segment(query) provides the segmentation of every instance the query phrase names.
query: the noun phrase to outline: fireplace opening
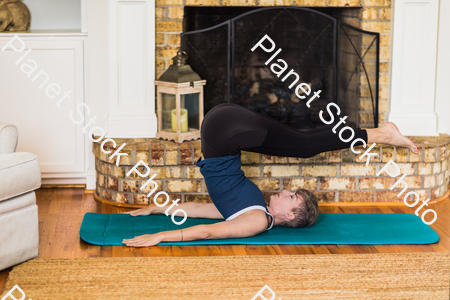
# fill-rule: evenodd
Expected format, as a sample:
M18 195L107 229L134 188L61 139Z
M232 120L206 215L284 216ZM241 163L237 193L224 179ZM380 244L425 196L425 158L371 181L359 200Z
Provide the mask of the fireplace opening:
M219 103L236 103L253 111L263 114L297 129L308 129L335 125L341 117L347 116L346 125L353 127L378 127L378 94L379 34L360 30L359 8L319 8L283 7L258 8L248 7L186 7L181 38L181 48L189 54L188 64L203 78L207 80L204 96L204 114ZM370 98L372 105L373 124L360 124L360 101ZM251 48L267 34L276 46L275 50L269 53L260 47L251 52ZM340 112L333 107L334 122L326 125L320 117L320 111L323 111L322 119L331 120L326 106L331 102L336 103ZM303 83L311 87L309 96L300 90L295 94L296 87ZM318 90L321 94L307 106L307 102ZM279 53L269 64L265 63L280 49ZM284 71L280 74L280 67L287 66Z

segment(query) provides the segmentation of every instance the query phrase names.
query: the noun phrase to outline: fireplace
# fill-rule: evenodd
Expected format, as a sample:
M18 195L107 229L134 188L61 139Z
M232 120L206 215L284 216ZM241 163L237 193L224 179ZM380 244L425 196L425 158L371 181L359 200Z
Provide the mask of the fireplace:
M367 104L364 110L372 114L373 126L378 127L379 51L380 37L378 33L360 30L359 8L321 8L285 7L256 8L244 7L186 7L184 12L183 31L181 35L181 48L189 54L188 64L207 82L205 89L205 114L213 107L221 103L236 103L256 112L263 114L298 129L309 129L325 126L318 114L321 110L325 113L323 118L330 119L326 107L331 101L340 107L340 117L347 116L346 124L355 127L364 124L360 119L360 100L369 98L371 106L368 111ZM295 94L294 89L303 82L311 87L310 96L320 90L320 97L311 102L309 107L305 104L309 98L304 94ZM276 44L276 50L269 53L260 48L251 51L252 47L266 35ZM278 55L269 64L265 63L281 48ZM333 125L340 120L335 116ZM284 71L280 73L280 67L284 67Z

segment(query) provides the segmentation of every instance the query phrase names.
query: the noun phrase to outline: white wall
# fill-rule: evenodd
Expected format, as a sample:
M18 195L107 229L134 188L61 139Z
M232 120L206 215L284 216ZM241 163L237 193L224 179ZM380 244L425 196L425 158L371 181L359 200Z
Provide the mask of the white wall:
M31 15L31 25L30 29L81 29L81 7L80 0L23 0L23 3L26 4L30 11ZM94 2L99 2L101 1L95 0Z
M450 17L450 1L446 0L441 0L440 3L439 30L438 49L436 88L436 110L438 117L438 132L450 134Z

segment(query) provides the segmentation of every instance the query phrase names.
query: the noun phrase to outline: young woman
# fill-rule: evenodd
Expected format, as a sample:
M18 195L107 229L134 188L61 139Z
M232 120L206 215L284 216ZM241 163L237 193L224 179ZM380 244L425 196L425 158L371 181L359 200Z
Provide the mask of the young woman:
M172 208L169 213L181 208L187 213L188 217L200 218L223 219L226 221L208 225L199 225L183 229L144 235L122 240L127 246L142 247L155 245L164 241L189 241L203 239L218 239L247 237L257 235L275 226L302 227L311 226L317 218L319 212L317 199L312 192L300 188L294 192L285 190L270 197L269 206L265 203L263 194L253 182L246 178L241 168L241 150L278 156L299 157L307 158L326 151L349 148L354 140L362 138L367 144L380 143L406 147L418 155L418 147L409 139L401 135L395 124L388 122L375 129L354 129L355 136L350 142L343 142L339 137L339 131L343 125L334 132L331 128L323 128L302 132L261 114L256 113L236 104L227 103L215 106L206 115L201 126L202 155L195 164L200 168L213 203L184 203ZM165 212L166 207L161 208L153 205L126 213L134 216ZM351 130L345 130L342 136L344 140L350 138ZM355 146L364 144L359 140Z

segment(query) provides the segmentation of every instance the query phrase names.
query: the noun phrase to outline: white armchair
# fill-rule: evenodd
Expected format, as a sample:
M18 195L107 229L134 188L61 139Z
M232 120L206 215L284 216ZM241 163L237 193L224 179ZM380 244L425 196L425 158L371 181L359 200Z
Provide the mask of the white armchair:
M38 255L39 236L38 227L38 212L36 202L35 190L41 186L41 174L40 167L37 155L27 152L15 152L18 145L18 132L17 127L0 122L0 270L4 269L34 257Z

